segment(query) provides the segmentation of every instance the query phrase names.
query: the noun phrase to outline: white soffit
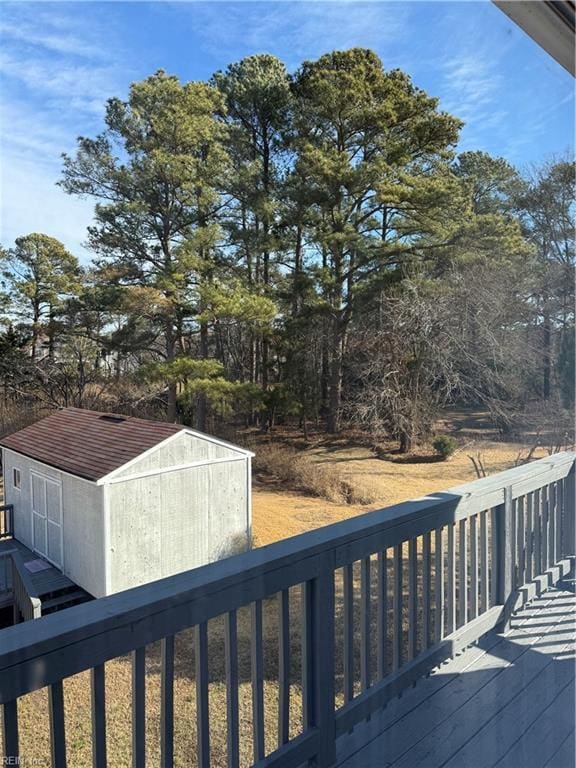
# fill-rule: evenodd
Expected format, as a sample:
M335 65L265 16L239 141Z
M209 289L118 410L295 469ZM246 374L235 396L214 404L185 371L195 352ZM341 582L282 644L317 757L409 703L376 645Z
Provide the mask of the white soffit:
M576 75L575 60L575 3L571 0L493 0L494 4L501 10L572 75Z

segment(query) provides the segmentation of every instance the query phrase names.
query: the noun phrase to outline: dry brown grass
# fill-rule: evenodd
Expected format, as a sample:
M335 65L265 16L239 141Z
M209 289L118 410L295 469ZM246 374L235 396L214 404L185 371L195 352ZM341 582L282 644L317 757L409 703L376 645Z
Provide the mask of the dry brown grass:
M396 456L391 460L378 459L371 450L365 447L340 445L336 447L322 443L309 448L306 456L320 467L329 467L340 475L341 479L361 489L364 483L369 487L372 501L349 504L332 502L286 490L283 483L275 482L269 475L257 475L253 496L253 511L255 543L260 546L366 512L377 507L387 506L440 491L476 479L475 471L468 455L480 451L489 475L513 467L520 451L527 451L528 445L474 440L462 447L447 461L430 461L428 452L423 449L420 463L412 455L408 461ZM534 458L541 458L548 454L542 449L537 449Z

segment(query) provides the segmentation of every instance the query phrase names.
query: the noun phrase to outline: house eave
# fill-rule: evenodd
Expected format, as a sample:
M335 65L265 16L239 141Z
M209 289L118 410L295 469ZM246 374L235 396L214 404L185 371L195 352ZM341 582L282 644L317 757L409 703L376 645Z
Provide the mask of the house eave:
M576 72L575 55L575 4L570 0L493 0L494 4L503 12L566 70L574 76Z

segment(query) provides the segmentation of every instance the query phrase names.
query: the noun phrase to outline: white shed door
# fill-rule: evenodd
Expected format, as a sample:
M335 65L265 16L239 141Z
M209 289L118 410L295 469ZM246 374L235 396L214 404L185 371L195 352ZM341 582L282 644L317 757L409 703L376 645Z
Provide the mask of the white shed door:
M33 543L34 549L58 567L62 566L62 529L61 488L59 483L43 476L32 473L32 517Z

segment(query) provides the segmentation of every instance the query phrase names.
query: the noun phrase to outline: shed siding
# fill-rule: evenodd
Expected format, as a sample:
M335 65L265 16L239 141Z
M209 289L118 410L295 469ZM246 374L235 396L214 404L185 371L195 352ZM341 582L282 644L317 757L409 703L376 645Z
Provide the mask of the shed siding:
M64 574L95 597L102 597L106 595L106 566L103 503L103 488L71 476L63 475L64 535Z
M192 468L111 484L108 488L108 508L110 512L110 592L117 592L141 583L152 581L203 565L248 547L249 526L248 513L247 459ZM168 466L183 462L172 457Z
M14 505L14 528L15 538L33 550L31 523L31 510L32 506L31 491L31 472L35 471L48 477L61 482L61 473L52 468L7 449L3 449L3 470L5 487L4 491L6 502ZM19 468L21 475L21 490L13 489L13 468Z
M102 502L102 488L4 448L3 470L5 481L5 501L14 505L15 538L31 549L33 545L31 529L31 472L33 471L59 482L61 486L62 497L63 561L61 568L63 573L94 596L99 597L105 595L105 574ZM15 490L11 484L14 466L21 470L21 490Z
M150 453L144 455L129 466L115 474L115 478L125 478L145 472L164 469L170 467L197 461L230 457L232 458L240 456L239 452L227 447L187 433L183 432L165 444L152 449Z

